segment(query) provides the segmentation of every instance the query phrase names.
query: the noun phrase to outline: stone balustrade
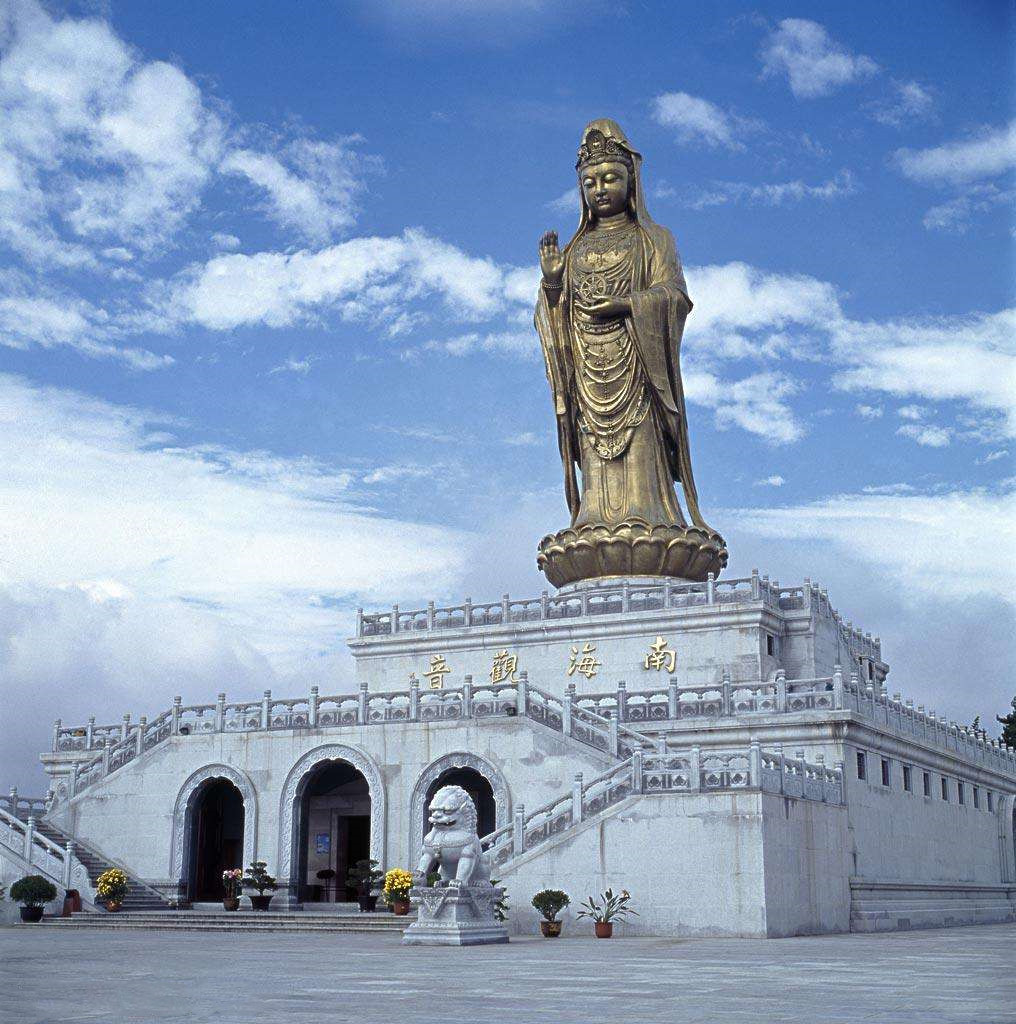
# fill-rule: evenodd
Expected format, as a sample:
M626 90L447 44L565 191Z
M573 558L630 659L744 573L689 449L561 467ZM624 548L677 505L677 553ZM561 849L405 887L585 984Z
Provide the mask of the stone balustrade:
M44 798L26 797L20 795L16 787L11 787L8 796L0 795L0 808L17 818L25 819L29 816L41 817L45 814L49 807L51 800L50 795Z
M843 764L830 769L822 763L808 763L800 752L796 758L786 758L782 752L765 752L755 743L747 748L733 751L703 751L696 745L685 751L651 754L636 750L631 756L586 782L581 772L575 775L571 789L531 812L517 804L511 822L480 840L496 866L502 866L525 852L534 850L568 829L633 795L688 794L741 790L758 791L838 805L845 804Z
M656 730L673 722L761 714L852 711L893 733L960 754L970 762L1016 775L1016 751L918 707L896 695L891 697L838 670L830 677L788 680L781 670L772 681L734 682L727 671L717 685L679 686L675 681L649 690L629 691L623 681L614 692L578 695L572 684L560 698L531 685L524 671L515 683L476 686L468 675L460 686L426 691L414 676L407 691L369 691L364 683L356 694L321 696L314 686L308 697L277 699L267 689L259 702L227 702L223 692L214 704L185 705L176 697L172 708L149 721L143 715L116 744L104 743L90 759L72 762L66 795L73 796L171 736L433 721L520 714L609 755L624 758L639 750L649 754L665 747L665 739L648 737L632 727L649 726ZM59 752L62 733L75 731L58 729L55 738Z
M33 873L41 874L56 885L65 888L77 888L87 900L92 898L92 890L87 871L75 855L75 844L70 840L64 848L56 844L36 829L36 816L32 813L23 819L0 806L0 848L5 848L23 860Z

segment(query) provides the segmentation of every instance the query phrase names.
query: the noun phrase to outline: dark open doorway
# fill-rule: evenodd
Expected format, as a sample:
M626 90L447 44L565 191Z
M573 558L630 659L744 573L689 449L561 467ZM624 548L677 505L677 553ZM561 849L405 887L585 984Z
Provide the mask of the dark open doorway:
M233 783L223 778L208 781L196 794L190 812L190 850L188 878L188 899L198 902L217 901L224 897L222 874L227 869L243 867L244 808L241 794Z
M481 773L471 768L451 768L442 773L428 789L426 796L424 830L424 834L431 828L426 818L426 809L437 790L445 786L455 785L461 787L472 797L477 809L477 834L483 837L496 829L496 807L491 784Z
M331 761L319 766L305 778L298 800L300 829L296 878L299 886L298 898L302 901L346 902L356 900L355 888L347 886L347 874L356 862L370 857L370 840L371 804L368 784L361 773L345 761Z

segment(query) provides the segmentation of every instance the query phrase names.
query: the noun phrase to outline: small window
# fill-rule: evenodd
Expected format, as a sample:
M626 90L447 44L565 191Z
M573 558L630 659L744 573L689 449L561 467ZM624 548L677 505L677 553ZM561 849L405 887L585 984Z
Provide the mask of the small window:
M942 800L947 801L949 800L949 795L948 782L947 778L943 777L941 779L941 796Z
M766 643L767 653L770 657L775 655L775 637L771 634L766 634Z
M912 777L912 768L908 765L903 765L903 780L904 790L908 792L913 792Z
M857 778L860 780L866 780L867 776L866 767L866 754L862 751L858 751L856 755L856 764Z
M883 786L888 787L891 785L890 763L889 759L881 758L881 782Z
M931 777L930 773L925 771L923 774L923 796L931 798Z
M957 782L957 788L958 800L959 804L965 804L965 785L961 782Z
M867 665L867 675L869 680L872 680L874 676L873 667L873 663L869 661Z
M993 794L991 791L987 791L986 795L987 809L990 813L994 811L993 800Z
M975 809L980 809L980 792L978 787L974 786L972 789L973 797L973 805Z

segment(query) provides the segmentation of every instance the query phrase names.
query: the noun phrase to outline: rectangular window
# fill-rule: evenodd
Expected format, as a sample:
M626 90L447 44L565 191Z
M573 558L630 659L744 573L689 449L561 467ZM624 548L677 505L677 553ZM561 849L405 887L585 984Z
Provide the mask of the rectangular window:
M980 809L980 792L978 787L974 786L972 789L973 795L973 805L975 809Z
M908 792L913 792L912 779L912 768L908 765L903 765L903 778L904 790Z
M772 634L767 634L766 638L767 652L768 656L775 656L775 639Z
M993 795L991 791L987 791L986 795L987 801L987 809L990 813L994 811L993 800Z
M957 782L957 788L958 800L959 804L965 804L965 788L963 782Z
M874 676L873 669L873 663L869 661L867 667L867 671L868 679L872 680Z
M856 766L857 778L860 780L866 780L867 776L866 767L866 753L862 751L857 751L856 758Z
M923 796L931 798L931 777L930 773L925 771L923 774Z
M946 777L941 777L941 796L942 800L946 801L950 800L949 799L948 781Z
M887 787L891 786L890 763L889 759L881 758L881 782L883 786Z

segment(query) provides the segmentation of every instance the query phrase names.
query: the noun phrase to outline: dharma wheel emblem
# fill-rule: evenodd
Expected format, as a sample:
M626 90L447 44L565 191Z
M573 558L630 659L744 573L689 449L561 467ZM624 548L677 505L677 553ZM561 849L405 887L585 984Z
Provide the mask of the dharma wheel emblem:
M607 292L607 282L604 275L596 273L592 273L584 277L577 289L579 297L585 302L590 302L599 297L605 296Z

